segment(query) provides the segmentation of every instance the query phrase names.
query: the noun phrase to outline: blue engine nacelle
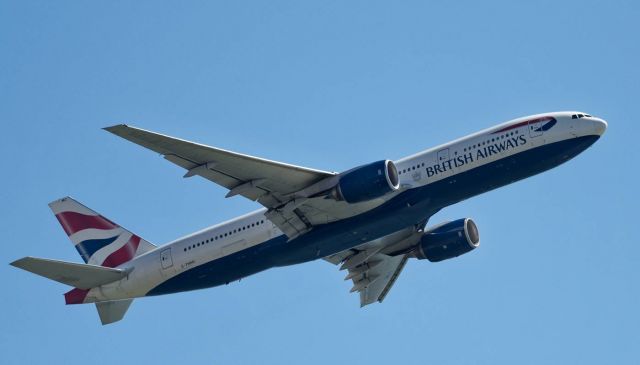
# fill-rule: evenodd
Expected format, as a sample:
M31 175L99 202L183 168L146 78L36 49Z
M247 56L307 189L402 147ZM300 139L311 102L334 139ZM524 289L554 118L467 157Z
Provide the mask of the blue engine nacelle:
M366 201L381 197L386 194L395 191L399 189L399 178L397 169L393 162L388 160L382 160L365 165L360 166L340 174L339 181L333 191L335 198L351 203L357 203Z
M423 235L419 244L413 252L414 257L421 259L427 259L432 262L437 262L456 257L475 249L479 246L479 234L476 224L469 218L464 218L441 225L432 230L428 231Z

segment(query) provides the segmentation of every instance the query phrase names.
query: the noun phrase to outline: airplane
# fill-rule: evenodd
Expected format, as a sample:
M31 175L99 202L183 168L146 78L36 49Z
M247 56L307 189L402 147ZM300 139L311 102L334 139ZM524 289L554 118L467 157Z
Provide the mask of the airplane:
M31 257L15 260L11 265L73 287L64 297L67 304L95 303L102 325L121 321L134 298L175 293L224 285L268 269L322 259L346 271L345 279L353 282L352 292L358 292L361 306L383 301L410 258L439 262L470 252L480 245L479 230L471 218L462 218L428 227L427 221L441 209L469 198L543 172L568 161L588 148L602 136L608 125L604 120L582 112L553 112L516 119L394 161L383 159L338 173L291 165L195 143L122 124L104 128L108 132L160 154L167 160L185 169L184 178L199 176L229 189L225 197L242 196L263 205L262 209L204 229L160 246L156 246L73 199L65 197L48 204L85 264Z

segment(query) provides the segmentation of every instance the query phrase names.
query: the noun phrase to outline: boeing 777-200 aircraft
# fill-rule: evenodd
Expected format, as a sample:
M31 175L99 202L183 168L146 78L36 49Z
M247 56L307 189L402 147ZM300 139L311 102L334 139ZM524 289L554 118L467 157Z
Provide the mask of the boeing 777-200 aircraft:
M184 177L200 176L229 189L226 197L240 195L259 203L265 208L205 229L161 246L156 246L69 197L49 203L53 213L83 259L84 264L29 257L16 260L12 265L73 287L65 296L66 304L95 303L102 323L106 324L121 320L134 298L207 288L229 283L270 268L322 259L347 271L346 280L353 280L352 292L359 292L361 306L383 301L409 258L436 262L456 257L479 247L478 229L470 217L426 227L429 218L443 208L474 196L542 172L566 162L592 145L606 130L607 122L582 112L554 112L516 119L396 161L381 160L337 173L296 166L228 151L167 136L125 125L104 128L109 132L161 154L164 158L186 170Z

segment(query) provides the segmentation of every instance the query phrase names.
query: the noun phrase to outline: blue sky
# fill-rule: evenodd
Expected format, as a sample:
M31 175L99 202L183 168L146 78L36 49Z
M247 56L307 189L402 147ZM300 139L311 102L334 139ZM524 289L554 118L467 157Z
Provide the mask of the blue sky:
M0 359L4 363L55 363L82 364L205 362L219 364L345 363L464 364L569 364L636 363L640 357L640 247L637 240L638 160L636 112L640 95L640 7L634 1L444 2L321 1L169 2L148 1L68 2L0 0L0 119L3 135L0 152L4 158L0 192L4 299L0 303ZM377 159L395 159L516 117L556 110L582 110L609 120L609 129L602 140L574 160L552 171L452 206L433 217L431 223L463 217L474 217L482 235L481 249L443 263L410 262L383 304L361 308L337 268L322 261L268 271L225 287L135 301L122 323L101 327L94 306L64 306L65 286L9 267L8 262L27 255L81 261L46 205L55 199L69 194L152 242L162 244L193 231L257 208L257 204L238 198L224 199L225 190L200 178L182 179L183 171L150 152L102 131L102 127L122 122L219 147L310 167L338 171Z

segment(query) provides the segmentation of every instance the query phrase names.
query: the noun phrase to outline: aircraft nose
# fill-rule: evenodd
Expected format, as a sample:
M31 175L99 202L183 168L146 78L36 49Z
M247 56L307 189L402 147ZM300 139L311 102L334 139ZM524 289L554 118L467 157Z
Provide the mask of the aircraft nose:
M606 130L608 126L607 122L605 120L598 118L594 118L593 123L595 135L596 134L600 136L603 135Z

